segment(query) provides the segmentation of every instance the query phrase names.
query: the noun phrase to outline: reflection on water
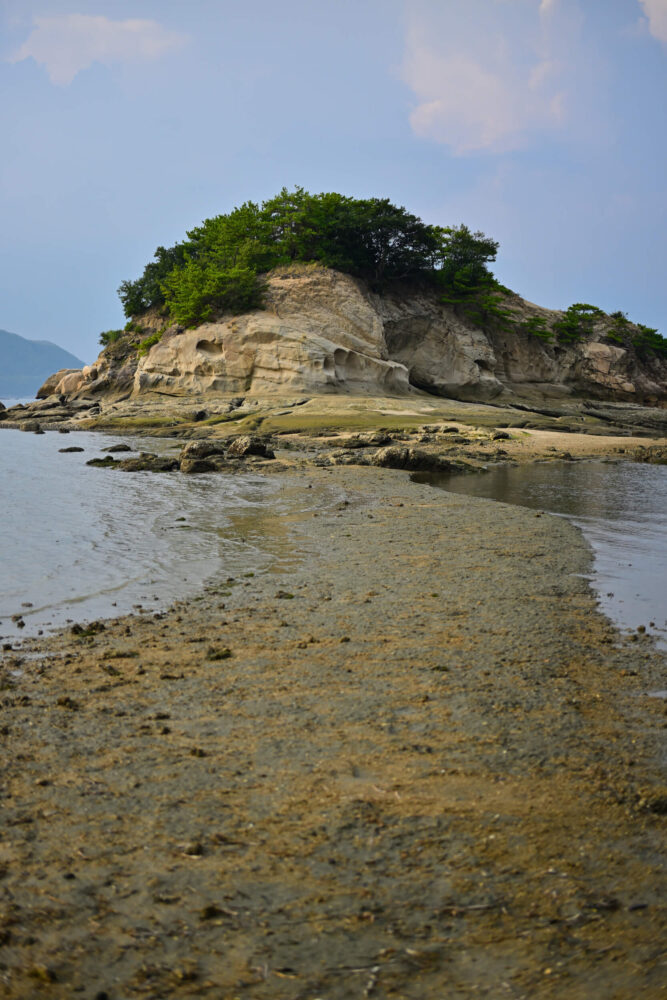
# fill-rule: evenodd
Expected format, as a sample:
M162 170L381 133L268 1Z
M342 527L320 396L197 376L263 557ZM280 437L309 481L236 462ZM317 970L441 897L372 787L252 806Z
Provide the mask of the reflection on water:
M423 482L428 481L446 490L565 515L581 528L594 551L595 559L593 584L604 612L625 627L635 628L644 624L666 647L667 625L667 467L632 463L576 462L551 462L520 466L498 466L481 475L413 476Z
M272 568L288 572L295 558L290 536L291 520L302 506L321 502L315 491L298 493L279 479L255 474L184 476L179 473L125 473L87 467L86 461L113 443L126 442L134 449L178 453L180 442L83 433L34 435L5 429L0 432L0 499L3 515L0 521L0 636L14 638L64 624L67 619L84 620L126 613L139 603L151 610L199 590L203 581L218 571L233 575ZM20 632L10 616L22 614L26 627ZM60 447L83 447L83 452L60 454Z

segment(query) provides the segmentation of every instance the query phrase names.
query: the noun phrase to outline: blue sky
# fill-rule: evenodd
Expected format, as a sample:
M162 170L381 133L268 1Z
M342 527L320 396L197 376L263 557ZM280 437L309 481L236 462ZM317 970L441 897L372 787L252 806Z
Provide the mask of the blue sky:
M477 227L501 242L496 276L530 300L556 308L584 300L667 331L667 288L664 247L667 218L667 0L280 0L0 0L0 326L30 338L53 340L88 361L96 356L98 332L124 323L115 291L122 280L138 276L158 245L171 245L203 219L298 184L312 191L335 190L354 196L386 196L433 223Z

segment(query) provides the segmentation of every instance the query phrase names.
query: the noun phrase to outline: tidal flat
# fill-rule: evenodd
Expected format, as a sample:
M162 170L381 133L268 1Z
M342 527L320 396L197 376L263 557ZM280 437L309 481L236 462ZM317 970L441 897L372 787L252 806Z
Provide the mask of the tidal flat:
M3 833L0 843L0 983L6 997L192 997L305 1000L374 996L415 998L655 998L665 989L664 832L667 798L659 748L664 748L665 702L651 695L664 687L665 658L647 635L623 635L601 614L586 580L592 557L577 528L559 517L433 489L395 470L337 465L290 470L295 493L311 488L318 503L275 512L275 532L290 535L296 559L281 571L222 574L199 595L161 611L91 624L5 650L0 677Z

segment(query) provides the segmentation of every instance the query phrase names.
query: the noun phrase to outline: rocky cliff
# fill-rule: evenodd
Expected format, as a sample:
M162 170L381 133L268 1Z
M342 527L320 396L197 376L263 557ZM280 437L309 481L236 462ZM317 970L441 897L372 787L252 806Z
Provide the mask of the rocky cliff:
M143 315L138 326L105 349L96 363L78 372L57 373L40 389L40 399L51 395L104 400L149 396L198 397L250 394L257 397L299 393L392 396L420 391L465 400L539 401L581 397L664 406L667 399L667 359L649 352L642 358L631 348L605 342L611 327L608 316L597 319L589 336L573 344L550 343L517 329L521 322L536 316L551 322L561 315L512 296L508 303L514 314L511 327L491 324L483 331L439 301L438 294L425 288L405 287L381 296L371 292L359 279L313 265L274 271L267 279L266 308L238 316L224 316L191 330L172 324L156 313Z

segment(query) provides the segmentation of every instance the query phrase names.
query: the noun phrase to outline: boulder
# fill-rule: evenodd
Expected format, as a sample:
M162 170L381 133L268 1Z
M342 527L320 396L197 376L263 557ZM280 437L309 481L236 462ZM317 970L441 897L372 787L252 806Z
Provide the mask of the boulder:
M181 450L180 457L181 463L185 460L198 460L214 455L224 455L227 446L223 442L207 439L189 441Z
M260 456L269 459L275 458L274 452L270 449L265 441L256 436L246 435L235 439L230 445L227 452L230 457L244 458L250 456Z
M409 447L390 446L379 450L370 458L370 464L381 467L414 471L458 472L468 470L470 467L460 463L453 462L440 455Z
M49 376L37 392L36 399L45 399L57 392L57 387L65 376L77 374L81 374L80 370L76 369L62 369Z
M179 463L176 458L172 458L160 456L150 453L141 453L138 457L126 459L118 461L117 465L120 470L129 472L146 471L158 473L174 471L179 468Z
M356 449L374 446L376 447L390 444L392 440L391 436L381 432L375 433L365 433L350 436L348 439L340 443L340 447L346 449Z

